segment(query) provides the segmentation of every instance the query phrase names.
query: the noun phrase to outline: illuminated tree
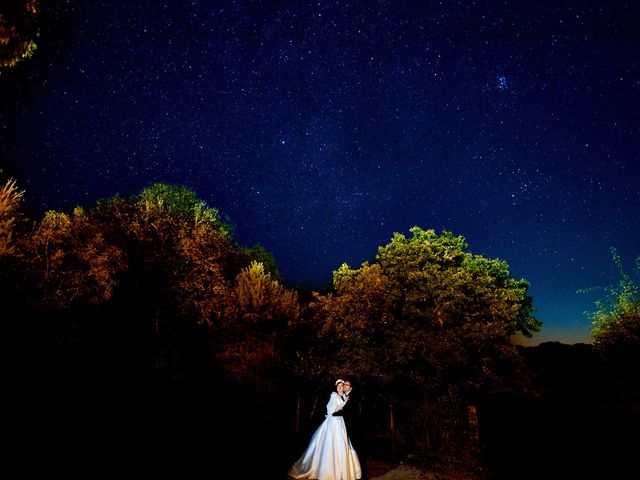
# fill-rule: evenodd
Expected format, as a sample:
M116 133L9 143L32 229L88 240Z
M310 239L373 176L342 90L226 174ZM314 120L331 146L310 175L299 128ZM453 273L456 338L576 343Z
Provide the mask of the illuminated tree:
M640 256L636 257L634 272L630 275L625 272L619 255L616 250L612 249L613 260L621 278L617 286L606 288L607 298L596 300L596 310L588 314L592 322L591 332L594 345L599 349L604 350L621 348L625 345L640 347L640 282Z
M234 264L237 248L233 242L228 224L222 219L216 209L208 207L191 191L182 186L162 184L156 184L143 190L141 194L125 199L118 197L99 202L93 213L94 218L101 224L111 242L123 249L129 261L128 279L148 303L147 307L153 310L168 308L183 316L190 316L199 324L210 324L213 317L220 314L229 281L239 270Z
M0 0L0 74L2 69L12 67L22 60L31 56L36 48L35 40L39 34L37 18L38 14L38 0Z
M110 355L120 356L123 364L134 365L147 373L181 376L187 363L196 370L201 359L213 358L209 330L228 310L227 302L232 296L229 292L236 276L251 260L233 241L228 225L213 208L209 208L189 190L181 186L156 184L129 198L114 197L101 201L91 209L76 208L71 214L51 211L36 223L32 232L22 235L16 243L17 253L9 271L3 272L3 282L16 288L43 320L48 316L55 316L57 322L72 324L71 330L84 332L106 348Z
M253 389L256 396L261 397L273 391L282 373L283 364L282 355L282 347L279 337L289 323L296 321L301 316L301 308L296 291L285 288L278 280L272 279L271 274L266 272L263 264L254 260L249 266L242 270L236 279L234 288L229 292L230 296L223 322L218 330L220 352L217 357L223 364L229 378L249 386Z
M15 254L14 238L13 237L19 213L19 208L24 192L17 188L15 180L9 179L0 190L0 257Z
M222 316L231 282L241 268L250 261L241 254L233 241L228 223L222 219L217 210L206 206L190 189L177 185L155 184L128 198L114 197L99 202L91 212L93 220L100 226L109 243L121 249L127 261L127 268L120 277L120 282L111 308L118 312L119 322L128 332L129 336L137 339L129 348L143 347L152 356L152 370L163 375L182 377L186 369L199 368L198 363L207 356L208 342L208 329Z
M241 251L246 257L263 265L265 272L269 274L272 279L280 282L283 280L280 276L279 268L276 260L272 253L268 251L260 244L257 244L252 247L242 247Z
M107 300L112 296L116 283L115 276L124 269L124 258L121 251L116 247L108 244L103 235L82 208L76 208L71 215L49 211L37 225L31 235L25 235L19 244L27 288L30 292L29 296L38 308L67 308L79 304L98 304Z
M389 244L379 248L375 264L366 263L354 270L343 264L334 274L332 292L317 296L311 306L320 325L317 347L321 352L307 351L299 354L325 358L325 370L334 375L345 370L365 382L381 387L390 403L404 403L404 411L415 419L432 410L437 398L461 398L467 401L485 391L510 391L521 367L519 355L509 338L518 331L528 336L539 328L540 322L532 317L532 300L527 294L528 282L511 278L505 261L488 259L466 252L466 241L445 231L439 236L433 231L413 227L411 239L396 233Z
M296 319L300 313L297 291L287 289L281 285L279 281L272 279L270 273L266 272L263 264L253 260L250 266L242 270L236 279L234 308L237 309L236 313L244 323L257 326L259 330L270 331L278 331L290 321Z
M335 346L335 358L344 359L363 375L391 381L394 376L406 381L408 375L420 383L428 380L432 384L452 382L454 372L462 383L477 385L498 375L500 360L512 350L510 337L517 332L529 335L541 325L531 314L533 310L531 298L527 296L528 282L510 278L507 262L491 260L465 252L466 244L463 237L455 237L445 230L440 237L433 231L413 227L411 239L397 233L388 245L380 248L373 265L365 264L355 271L344 265L334 273L334 292L317 296L313 306L322 322L324 334L335 336L343 341Z
M611 385L611 391L619 394L622 409L628 412L633 411L636 415L640 414L639 406L640 394L640 256L636 257L634 271L628 275L624 270L621 259L616 250L612 249L613 260L621 278L617 285L606 288L607 297L596 301L596 311L588 314L592 322L592 339L595 350L601 355L608 373L607 378Z

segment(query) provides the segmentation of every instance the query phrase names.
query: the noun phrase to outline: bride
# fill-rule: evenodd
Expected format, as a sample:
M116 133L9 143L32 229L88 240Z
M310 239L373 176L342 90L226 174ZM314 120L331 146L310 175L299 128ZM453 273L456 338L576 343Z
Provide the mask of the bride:
M357 454L348 438L345 423L342 416L333 416L332 414L342 409L348 400L343 398L343 392L344 380L338 379L335 384L337 390L332 392L326 408L327 414L325 419L314 433L307 448L300 458L295 462L287 474L295 479L338 480L356 480L361 478L361 466Z

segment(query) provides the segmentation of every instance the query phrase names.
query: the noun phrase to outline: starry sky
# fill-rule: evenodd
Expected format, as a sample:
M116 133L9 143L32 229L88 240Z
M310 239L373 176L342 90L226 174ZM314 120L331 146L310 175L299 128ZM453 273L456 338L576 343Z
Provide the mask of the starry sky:
M354 267L374 258L377 248L415 225L465 236L472 253L508 261L513 277L527 279L543 328L531 341L583 342L589 339L589 320L583 314L601 294L577 293L579 289L608 285L619 281L609 248L616 248L629 268L640 251L640 3L632 1L316 1L158 1L67 0L43 6L42 31L34 57L0 76L0 165L20 181L31 211L70 210L77 205L92 207L99 198L136 194L156 181L183 184L234 222L237 242L246 245L261 244L274 254L288 285L321 289L343 261Z

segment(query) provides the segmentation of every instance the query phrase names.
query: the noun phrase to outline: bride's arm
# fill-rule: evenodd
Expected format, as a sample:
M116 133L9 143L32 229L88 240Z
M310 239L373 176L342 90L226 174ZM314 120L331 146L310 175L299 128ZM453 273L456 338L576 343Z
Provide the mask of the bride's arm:
M330 415L342 409L346 402L340 398L340 396L335 392L333 392L327 405L327 414Z

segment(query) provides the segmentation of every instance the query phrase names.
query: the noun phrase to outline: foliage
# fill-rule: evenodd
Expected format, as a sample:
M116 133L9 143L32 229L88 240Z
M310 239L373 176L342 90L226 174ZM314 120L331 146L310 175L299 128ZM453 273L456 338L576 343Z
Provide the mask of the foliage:
M211 324L213 318L219 315L222 310L229 279L235 275L237 268L233 265L237 249L226 221L222 219L216 209L208 207L191 191L179 185L156 184L143 190L140 195L124 199L116 197L99 202L94 212L95 219L102 224L111 242L123 249L129 261L128 282L143 295L149 306L157 304L150 309L175 310L182 316L190 316L199 324Z
M619 392L623 408L628 411L634 410L636 415L640 413L638 409L640 397L640 263L640 256L636 257L634 271L630 274L625 273L620 255L612 248L613 260L620 276L619 284L605 288L607 297L596 301L596 311L587 314L592 322L592 340L595 350L605 359L605 366L608 370L607 378L611 385L612 391Z
M264 265L254 260L250 266L244 269L236 278L235 297L233 304L237 310L236 315L244 324L255 325L261 330L274 331L280 330L275 325L279 323L282 326L295 319L300 315L300 307L298 303L297 294L294 290L289 290L283 287L278 281L271 278L271 274L265 271Z
M356 270L344 264L333 274L333 289L325 294L316 293L311 306L317 328L316 338L297 349L301 364L308 373L315 365L317 376L326 382L329 378L344 374L357 378L362 386L377 394L376 408L384 416L383 403L389 402L398 406L396 427L405 441L434 446L452 444L466 415L466 405L489 395L519 392L527 383L521 357L510 339L517 331L529 336L540 327L540 322L533 317L532 299L527 295L528 282L511 278L507 263L501 260L492 260L467 252L465 239L444 230L441 235L414 226L410 239L396 232L389 244L380 247L374 263L364 263Z
M592 323L592 336L593 342L596 347L605 349L619 342L623 343L630 342L640 346L640 321L638 315L640 307L640 255L635 260L635 268L633 274L627 274L624 270L621 257L613 247L611 251L614 262L621 279L617 285L605 287L606 297L595 302L596 308L594 312L586 313Z
M76 208L71 214L50 211L16 242L17 256L8 278L2 280L8 284L12 283L41 318L51 315L61 319L55 312L69 311L65 318L107 348L107 354L122 357L121 364L133 363L152 375L182 375L185 368L201 369L197 364L211 352L207 331L226 311L233 279L250 260L233 242L228 225L213 208L209 208L188 189L176 185L156 184L129 198L114 197L100 201L91 209ZM84 317L92 307L91 320ZM89 322L99 322L89 329Z
M36 48L35 39L39 36L38 19L38 0L0 0L0 69L13 67L22 60L31 57Z
M0 257L14 254L16 250L14 244L13 237L19 213L19 209L24 192L17 188L15 180L9 178L0 190Z
M20 244L21 257L28 287L32 291L30 296L38 308L67 308L79 303L100 303L111 298L116 284L115 275L125 267L123 253L116 247L107 243L104 237L82 208L76 208L71 215L50 211L46 213L31 235L23 238Z
M369 379L386 386L425 385L432 390L444 390L452 383L467 391L471 387L500 382L501 372L517 357L509 338L518 331L528 336L539 328L539 322L530 315L533 311L531 298L526 295L528 282L510 278L506 262L488 259L465 252L466 244L463 237L456 237L445 231L439 236L433 231L413 227L411 239L396 233L389 244L380 248L374 264L365 263L356 271L343 264L334 274L334 292L317 296L312 306L322 327L321 336L335 340L327 343L325 355L328 360L328 371L333 374L344 371L347 364L358 377Z
M264 406L289 387L288 380L295 378L299 387L315 392L337 376L352 376L363 391L369 388L372 408L397 406L398 430L410 435L425 429L444 443L461 424L458 416L471 397L484 389L510 389L519 360L509 337L518 331L527 334L538 329L526 281L511 279L507 263L467 253L465 240L450 233L412 228L410 239L396 233L389 244L379 248L375 261L354 269L343 263L334 273L332 289L324 294L316 292L308 309L297 292L282 285L273 256L259 245L250 249L235 245L229 223L182 185L155 184L128 198L117 196L99 201L93 208L77 208L70 213L48 212L27 232L15 239L17 265L10 279L41 318L62 321L72 319L74 338L56 337L54 350L66 342L97 346L106 368L120 364L120 373L135 370L146 378L179 379L192 374L249 389L257 402ZM413 431L407 425L417 421Z
M279 268L276 260L272 253L268 251L260 244L257 244L252 247L241 247L242 253L252 260L262 264L266 272L275 280L282 281L279 271Z
M288 324L297 320L302 315L297 292L285 288L266 271L262 263L254 261L236 276L235 287L229 291L230 298L226 303L227 307L224 317L224 321L218 330L220 351L217 357L224 367L230 378L250 386L259 397L274 390L283 368L282 349L278 341L280 333L284 331Z

